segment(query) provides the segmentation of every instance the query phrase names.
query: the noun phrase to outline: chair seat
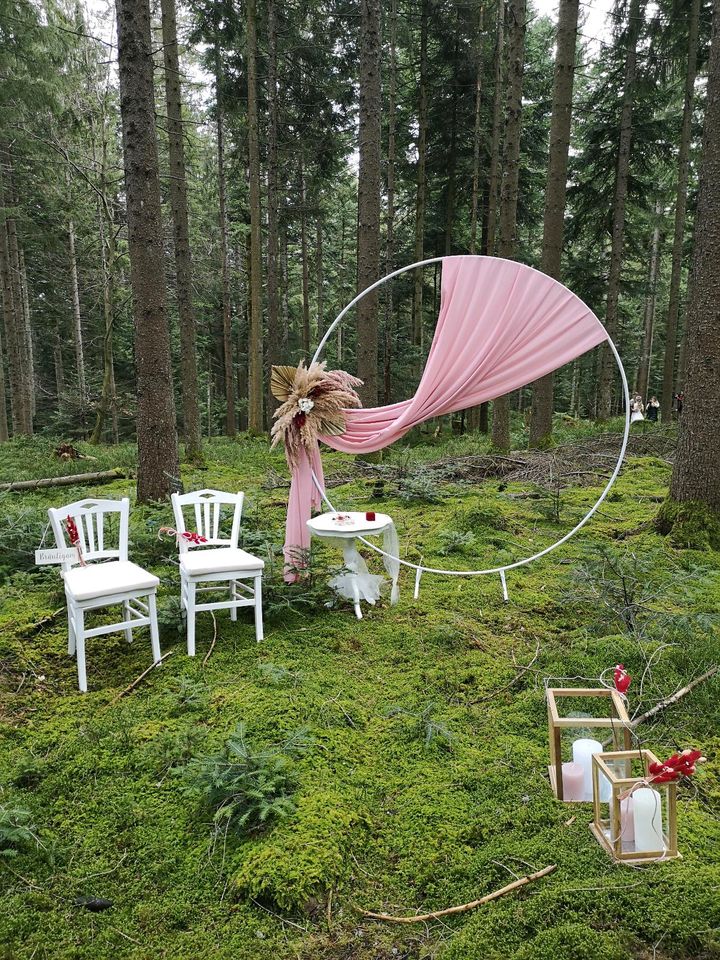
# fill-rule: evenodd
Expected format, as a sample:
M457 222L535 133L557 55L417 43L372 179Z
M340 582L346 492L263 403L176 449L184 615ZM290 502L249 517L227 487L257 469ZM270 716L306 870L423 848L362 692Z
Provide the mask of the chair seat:
M107 596L157 588L159 582L159 578L130 561L115 561L75 567L63 573L66 589L77 601L97 599Z
M191 576L200 576L206 574L261 571L264 569L264 561L252 555L240 548L225 548L192 550L182 554L180 558L181 571Z

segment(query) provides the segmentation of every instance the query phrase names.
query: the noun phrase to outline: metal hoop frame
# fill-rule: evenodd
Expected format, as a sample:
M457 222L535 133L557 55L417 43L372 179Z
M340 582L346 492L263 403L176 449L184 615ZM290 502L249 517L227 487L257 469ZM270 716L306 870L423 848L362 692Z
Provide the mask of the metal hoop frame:
M504 599L508 599L505 575L507 571L526 565L557 549L577 533L592 517L606 498L620 472L628 442L630 427L630 400L628 382L618 350L598 318L591 312L594 320L601 327L616 362L621 378L625 403L625 424L621 448L615 467L609 480L596 502L576 526L554 543L531 556L509 564L481 570L453 570L429 567L411 562L389 554L365 538L357 537L363 544L378 553L416 571L415 597L418 595L419 583L422 573L464 577L499 574L502 584ZM347 304L328 328L315 351L312 362L317 362L329 338L349 311L369 293L391 279L408 271L435 263L441 263L447 258L443 256L422 260L397 269L370 285ZM312 478L323 500L331 510L336 511L313 470Z

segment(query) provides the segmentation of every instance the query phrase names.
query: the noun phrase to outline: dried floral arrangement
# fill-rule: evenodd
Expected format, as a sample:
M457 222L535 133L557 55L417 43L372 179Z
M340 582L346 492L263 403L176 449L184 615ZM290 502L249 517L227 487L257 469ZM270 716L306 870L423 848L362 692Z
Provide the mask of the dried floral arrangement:
M326 364L312 362L308 368L303 361L297 366L272 366L271 389L273 395L281 404L274 413L276 421L271 432L273 446L283 439L287 458L291 468L297 464L301 449L312 450L320 435L337 436L344 433L346 425L344 410L350 408L358 408L362 405L355 388L362 385L362 381L342 370L325 370Z

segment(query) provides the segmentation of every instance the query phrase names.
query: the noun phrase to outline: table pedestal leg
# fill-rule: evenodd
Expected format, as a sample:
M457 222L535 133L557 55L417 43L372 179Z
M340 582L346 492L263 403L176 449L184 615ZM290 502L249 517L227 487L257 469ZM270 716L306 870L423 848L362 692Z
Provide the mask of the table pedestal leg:
M343 553L345 566L352 574L351 582L354 600L354 608L357 619L362 619L363 616L360 604L360 594L358 583L357 575L367 575L369 571L363 558L358 552L355 539L346 539L343 544Z

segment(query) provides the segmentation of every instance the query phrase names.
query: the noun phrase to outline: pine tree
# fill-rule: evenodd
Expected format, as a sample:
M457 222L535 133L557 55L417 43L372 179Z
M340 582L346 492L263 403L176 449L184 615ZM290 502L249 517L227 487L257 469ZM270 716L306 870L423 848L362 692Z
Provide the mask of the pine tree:
M693 283L687 317L688 339L688 369L693 372L688 381L681 420L678 447L671 483L671 498L677 502L698 504L715 513L716 529L720 529L720 432L717 425L717 411L720 407L720 327L718 323L718 305L720 301L720 0L714 0L712 38L707 81L707 95L693 259Z
M131 281L135 330L135 353L138 408L137 416L138 466L137 496L139 501L162 500L175 488L179 474L169 330L165 309L163 238L154 97L152 48L149 0L117 0L118 53Z

